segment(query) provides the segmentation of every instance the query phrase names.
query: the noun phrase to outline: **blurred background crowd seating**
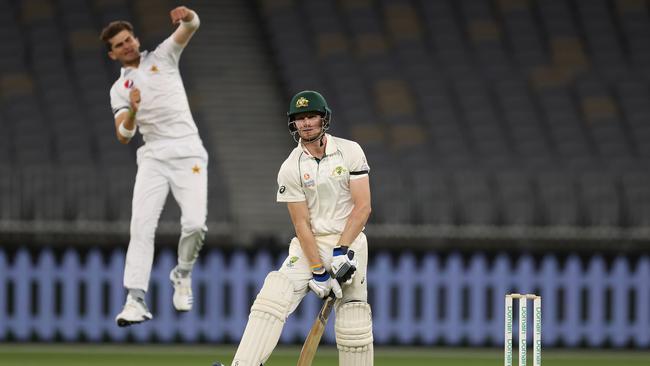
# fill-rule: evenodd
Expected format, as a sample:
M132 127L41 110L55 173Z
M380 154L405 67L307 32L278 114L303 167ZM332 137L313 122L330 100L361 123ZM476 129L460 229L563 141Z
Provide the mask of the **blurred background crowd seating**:
M535 238L558 229L595 230L603 235L649 239L650 209L650 15L646 0L339 0L186 1L186 5L198 11L203 23L180 63L193 112L210 155L209 245L222 241L249 243L258 238L284 240L291 229L284 207L275 203L276 171L294 144L286 130L286 104L292 94L303 89L320 90L333 108L332 134L358 141L364 147L372 169L373 210L370 235L406 237L416 232L426 238L444 236L450 228L479 237L488 233L507 238L514 228L534 228L522 237ZM5 235L22 233L108 235L127 232L137 143L125 147L116 142L107 92L120 70L109 60L97 34L112 19L132 20L145 50L153 48L173 31L167 15L173 2L148 0L0 0L0 164L0 230ZM179 211L169 203L162 216L161 233L177 234Z

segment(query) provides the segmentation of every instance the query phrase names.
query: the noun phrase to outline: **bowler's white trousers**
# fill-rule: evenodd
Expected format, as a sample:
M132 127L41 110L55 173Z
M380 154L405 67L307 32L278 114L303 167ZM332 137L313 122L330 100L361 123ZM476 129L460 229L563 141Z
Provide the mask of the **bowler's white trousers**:
M180 269L191 270L201 248L206 230L207 202L207 170L208 156L198 136L191 136L183 139L148 142L138 149L137 156L138 167L133 194L130 230L130 240L126 257L124 277L124 286L129 289L139 289L147 291L154 257L154 238L160 215L170 189L181 210L181 223L182 229L178 249L178 265Z

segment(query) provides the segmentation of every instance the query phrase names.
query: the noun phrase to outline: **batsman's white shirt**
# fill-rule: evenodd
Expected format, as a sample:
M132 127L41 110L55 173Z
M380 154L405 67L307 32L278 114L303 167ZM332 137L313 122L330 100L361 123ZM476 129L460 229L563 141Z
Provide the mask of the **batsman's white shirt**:
M370 169L362 149L356 142L328 135L325 155L319 160L314 157L299 143L282 165L278 175L278 183L277 202L297 202L306 201L310 213L311 227L315 237L320 257L326 269L330 269L332 258L332 249L336 246L350 214L354 206L350 190L350 181L368 176ZM304 255L298 239L294 237L290 242L288 255L279 270L286 275L294 285L294 295L291 301L290 312L294 311L308 291L308 283L312 277L310 265ZM367 291L366 276L368 252L366 236L362 231L349 246L355 251L355 257L358 261L357 271L352 284L343 287L343 298L337 305L351 301L367 301Z
M110 91L111 106L115 117L129 110L129 92L135 87L141 91L141 101L135 122L146 143L138 149L137 157L138 170L134 186L129 248L127 253L124 280L124 287L147 290L154 253L154 237L160 214L167 196L170 190L181 209L181 219L182 231L179 243L179 265L190 267L196 259L195 254L202 244L201 232L207 230L205 224L207 213L207 171L208 155L204 148L190 110L178 65L184 47L169 37L152 52L142 51L139 67L135 68L122 68L120 77L113 85Z
M326 134L327 142L325 154L321 160L316 159L299 143L282 165L278 175L278 183L277 202L295 202L306 201L309 209L312 230L315 236L323 235L341 234L354 205L352 199L349 185L349 181L367 176L370 169L363 151L359 144L353 141L335 137Z

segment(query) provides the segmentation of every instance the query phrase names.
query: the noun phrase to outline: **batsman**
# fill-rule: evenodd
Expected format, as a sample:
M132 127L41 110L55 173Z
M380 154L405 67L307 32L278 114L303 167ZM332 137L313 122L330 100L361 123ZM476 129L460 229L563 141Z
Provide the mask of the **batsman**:
M367 300L366 274L368 254L367 241L363 230L371 211L371 197L369 185L369 167L362 149L358 143L326 134L333 115L324 97L316 91L301 91L291 99L288 114L288 128L297 145L279 169L277 202L286 202L296 235L290 242L288 256L279 269L269 273L251 308L249 319L233 361L232 366L258 366L266 362L277 344L286 319L310 290L323 299L333 292L337 299L335 306L335 330L340 366L365 366L373 364L373 343L371 310Z

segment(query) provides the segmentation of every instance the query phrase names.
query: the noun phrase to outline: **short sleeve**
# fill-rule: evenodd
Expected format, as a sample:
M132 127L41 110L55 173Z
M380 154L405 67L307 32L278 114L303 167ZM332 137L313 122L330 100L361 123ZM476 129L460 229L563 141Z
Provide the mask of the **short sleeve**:
M297 202L306 201L306 197L301 184L298 171L297 172L297 162L294 162L296 166L292 169L288 159L282 166L278 174L277 183L278 181L277 202Z
M117 90L115 86L113 86L110 91L110 100L112 112L114 117L117 117L121 113L129 110L130 104L126 96L120 94Z
M346 155L348 165L350 174L350 180L358 179L368 175L370 170L370 168L364 153L361 147L357 142L351 143L350 150Z
M184 46L178 43L173 40L172 35L166 39L156 48L154 52L157 56L170 60L172 64L177 65L179 62Z

